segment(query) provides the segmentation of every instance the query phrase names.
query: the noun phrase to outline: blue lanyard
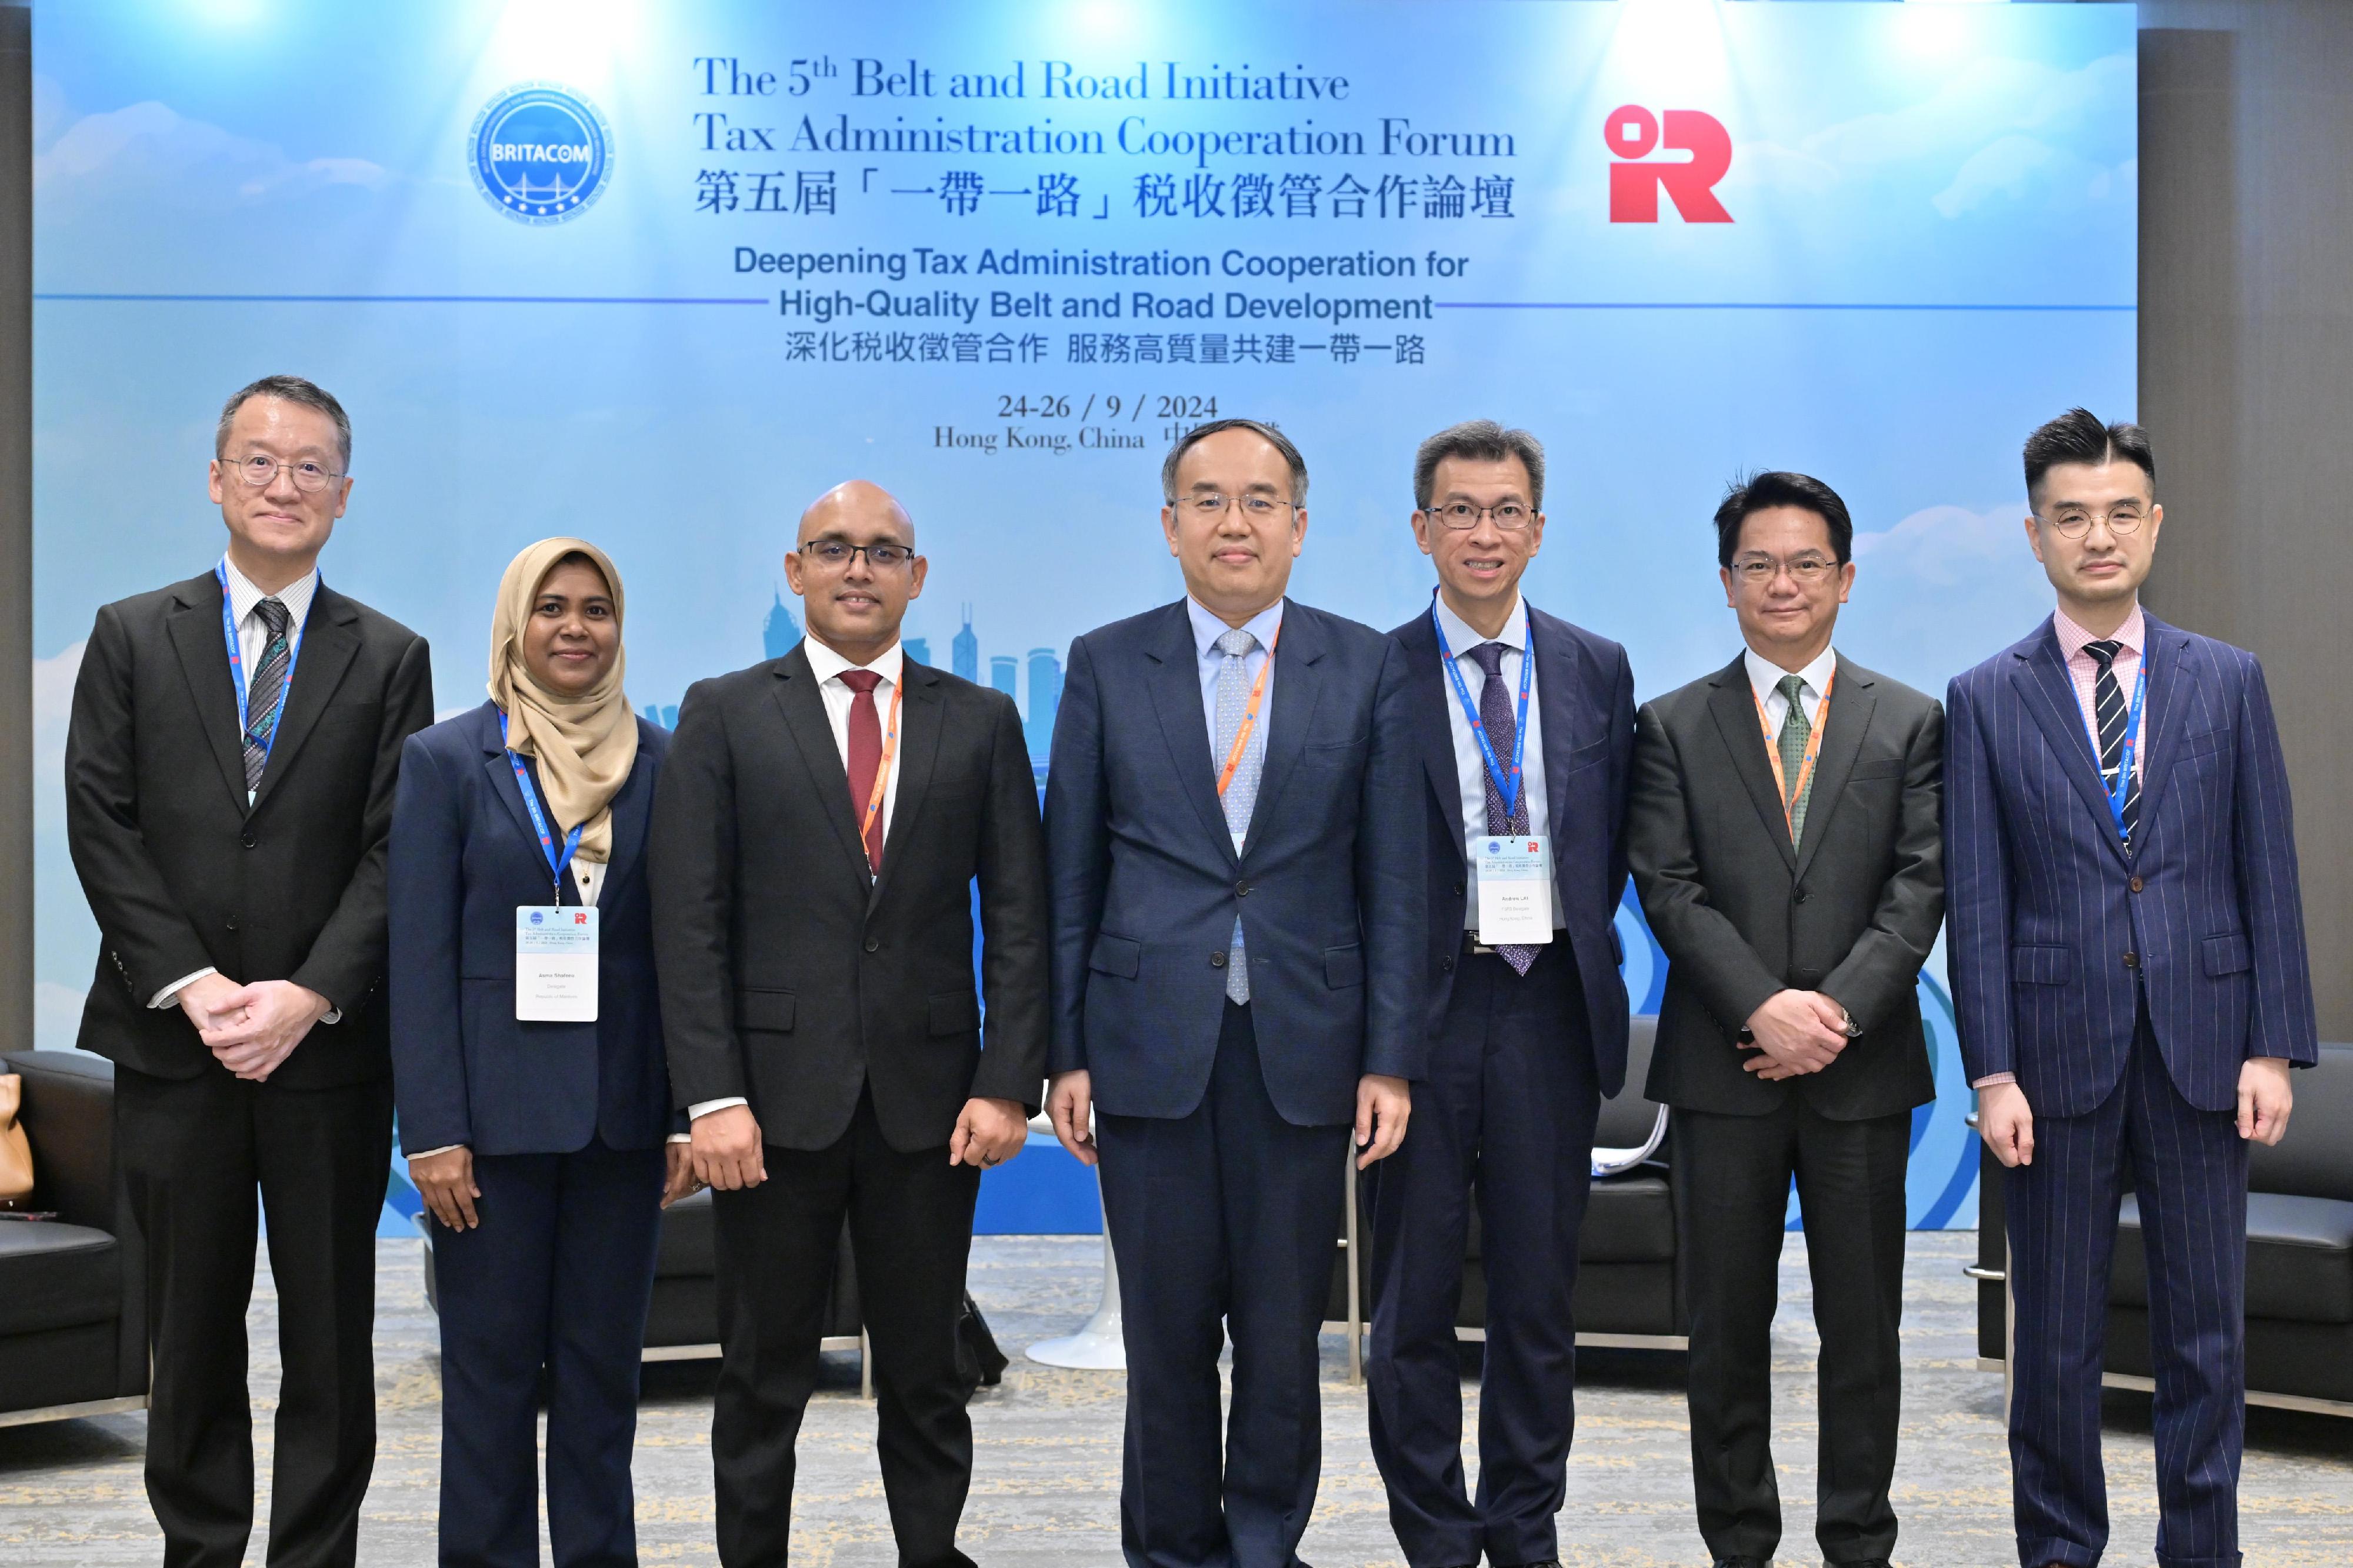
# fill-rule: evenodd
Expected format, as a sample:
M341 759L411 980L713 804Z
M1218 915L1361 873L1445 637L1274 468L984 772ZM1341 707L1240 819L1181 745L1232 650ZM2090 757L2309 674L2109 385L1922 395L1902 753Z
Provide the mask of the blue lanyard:
M221 587L222 623L227 653L234 681L241 744L253 736L248 711L248 689L224 561L216 564L215 575ZM264 753L264 771L273 747L280 719L290 693L302 637L301 626L290 626L289 633L289 661L275 704L269 716L268 732L259 736Z
M562 905L561 884L564 872L575 852L586 823L577 824L569 831L559 851L532 781L520 754L509 749L507 753L543 854L551 866L554 891L554 903ZM507 734L507 716L501 711L500 719L502 743Z
M1515 724L1514 750L1508 773L1504 770L1486 731L1449 645L1434 596L1431 617L1445 667L1487 769L1500 796L1506 821L1514 815L1522 784L1533 666L1533 628L1531 623L1525 637Z
M2130 840L2125 826L2125 805L2129 798L2147 684L2148 656L2144 652L2139 663L2120 754L2120 765L2113 784L2103 776L2103 785L2120 839ZM2095 770L2100 769L2100 742L2094 723L2090 728Z

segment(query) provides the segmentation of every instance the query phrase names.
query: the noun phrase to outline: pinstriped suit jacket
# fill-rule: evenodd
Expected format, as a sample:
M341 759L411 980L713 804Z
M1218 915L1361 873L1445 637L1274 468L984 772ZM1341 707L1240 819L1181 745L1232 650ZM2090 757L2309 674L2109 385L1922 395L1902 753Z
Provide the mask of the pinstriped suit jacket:
M2312 1065L2317 1051L2286 774L2264 678L2253 654L2147 618L2147 746L2137 845L2127 856L2102 789L2095 756L2052 624L1953 680L1948 689L1945 834L1948 902L1948 967L1968 1077L2013 1072L2036 1113L2070 1117L2098 1107L2119 1081L2136 1033L2137 985L2145 985L2156 1038L2174 1086L2190 1104L2211 1111L2233 1108L2241 1063L2257 1055Z

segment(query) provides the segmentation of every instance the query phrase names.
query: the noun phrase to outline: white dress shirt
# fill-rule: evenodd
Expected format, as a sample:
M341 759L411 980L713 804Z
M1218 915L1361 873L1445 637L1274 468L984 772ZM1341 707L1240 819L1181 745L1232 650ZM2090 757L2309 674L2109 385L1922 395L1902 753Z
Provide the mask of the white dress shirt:
M220 563L227 581L228 602L237 637L242 668L247 672L249 688L251 672L258 669L270 637L267 625L256 610L266 597L275 597L290 613L289 650L297 661L294 673L299 674L299 654L308 614L320 581L316 568L271 596L244 575L226 555ZM179 978L162 989L150 1000L150 1008L160 1009L175 1005L178 992L195 980L218 972L209 966ZM340 1011L331 1010L322 1022L340 1022Z
M859 666L811 636L802 643L804 654L818 681L818 690L846 773L849 763L849 722L856 693L839 678L844 671L855 668L870 669L881 678L873 691L880 724L888 735L888 706L902 678L904 655L902 643L896 642L870 663ZM899 789L900 774L895 757L887 775L881 825L886 842ZM692 1103L689 1108L690 1119L698 1119L715 1110L748 1103L744 1097L735 1096ZM854 812L862 816L863 803L858 803ZM681 1141L682 1135L673 1135L672 1142Z
M1468 852L1469 840L1489 837L1484 757L1452 680L1440 673L1455 758L1465 842L1465 930L1478 931L1478 857ZM1518 685L1528 646L1528 620L1525 601L1517 595L1504 628L1493 638L1483 636L1455 614L1440 596L1434 600L1439 622L1474 708L1482 701L1486 676L1471 650L1492 640L1505 646L1499 674L1515 715ZM1522 777L1531 835L1550 835L1545 777L1539 679L1531 675ZM1556 873L1551 889L1552 920L1556 931L1565 928L1565 912ZM1498 760L1508 769L1511 758L1499 752Z
M1828 689L1835 669L1836 657L1834 649L1828 647L1800 669L1788 670L1757 654L1752 647L1744 651L1745 668L1773 737L1778 737L1787 717L1788 702L1778 689L1779 682L1788 675L1797 674L1804 683L1800 692L1810 720L1814 719L1824 692Z

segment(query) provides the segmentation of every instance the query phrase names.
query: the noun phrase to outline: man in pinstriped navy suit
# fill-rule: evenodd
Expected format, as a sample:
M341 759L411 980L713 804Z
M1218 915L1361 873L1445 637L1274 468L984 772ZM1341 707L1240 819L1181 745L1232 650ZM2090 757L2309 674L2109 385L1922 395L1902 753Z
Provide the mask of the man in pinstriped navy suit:
M2011 1447L2020 1560L2026 1567L2096 1564L2107 1540L2099 1394L2110 1265L2121 1194L2128 1178L2137 1194L2148 1263L2161 1568L2238 1564L2236 1504L2242 1422L2246 1141L2278 1142L2292 1106L2287 1068L2317 1060L2285 768L2260 664L2247 652L2162 624L2137 605L2162 520L2146 434L2077 409L2038 429L2025 444L2029 542L2058 593L2058 613L2027 638L1950 683L1946 816L1949 964L1965 1063L1979 1099L1982 1134L2005 1166L2015 1325Z

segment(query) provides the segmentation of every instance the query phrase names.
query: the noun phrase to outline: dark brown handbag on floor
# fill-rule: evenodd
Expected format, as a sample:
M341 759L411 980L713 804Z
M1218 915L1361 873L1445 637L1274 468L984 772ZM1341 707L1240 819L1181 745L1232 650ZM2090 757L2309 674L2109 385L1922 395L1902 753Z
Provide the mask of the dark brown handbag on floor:
M0 1209L21 1209L29 1200L34 1185L31 1153L26 1135L17 1121L22 1085L21 1075L0 1074Z

